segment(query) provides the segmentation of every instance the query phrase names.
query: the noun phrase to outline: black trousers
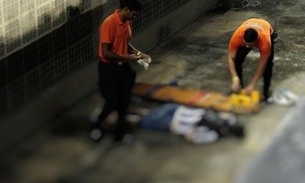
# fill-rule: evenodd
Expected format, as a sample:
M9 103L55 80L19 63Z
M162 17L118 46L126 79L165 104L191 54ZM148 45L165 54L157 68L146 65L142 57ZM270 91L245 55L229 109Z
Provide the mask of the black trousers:
M274 42L271 35L271 53L268 59L263 75L263 89L262 89L265 100L266 99L268 98L270 94L270 90L272 75L274 54ZM238 77L240 78L241 86L244 87L243 78L242 64L244 63L245 59L248 54L252 49L253 48L248 48L244 46L240 46L242 47L239 47L234 61L235 65L235 67Z
M131 97L131 91L133 86L135 82L136 74L131 68L128 64L119 65L115 64L105 63L99 62L98 69L99 79L98 83L100 91L101 96L104 98L105 102L103 109L100 114L98 118L98 125L102 124L111 112L115 111L118 113L118 117L115 135L118 138L123 136L127 132L128 128L125 118L128 106L129 106Z

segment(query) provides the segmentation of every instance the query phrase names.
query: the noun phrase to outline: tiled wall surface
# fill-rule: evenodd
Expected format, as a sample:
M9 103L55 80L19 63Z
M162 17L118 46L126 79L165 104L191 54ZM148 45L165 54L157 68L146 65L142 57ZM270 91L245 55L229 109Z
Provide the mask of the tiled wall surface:
M98 7L108 3L115 4L113 0L0 0L0 117L7 113L12 111L19 107L26 102L28 102L48 87L54 84L60 80L93 60L95 49L93 49L93 33L98 29L92 25L93 19L101 19L104 17L93 17L93 11L97 11ZM162 17L190 0L140 0L143 4L144 9L139 17L134 23L134 32L135 34Z
M80 13L84 13L90 10L91 6L91 0L0 0L0 36L4 38L2 42L5 45L3 51L1 52L0 59L15 51L23 47L58 28L68 21L74 14Z
M92 27L91 23L92 19L90 8L90 0L83 1L77 0L1 0L0 7L0 69L1 76L0 79L0 115L4 114L13 110L34 97L41 92L47 87L56 82L76 69L91 61L92 59Z

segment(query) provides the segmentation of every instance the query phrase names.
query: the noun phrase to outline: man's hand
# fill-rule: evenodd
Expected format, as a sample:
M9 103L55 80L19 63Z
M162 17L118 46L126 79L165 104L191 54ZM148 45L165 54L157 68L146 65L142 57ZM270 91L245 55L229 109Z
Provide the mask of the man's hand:
M129 56L129 60L136 61L141 58L141 55L135 54L130 54Z
M142 53L141 54L141 59L150 60L151 60L151 57L149 55Z
M238 76L234 76L232 79L232 81L231 88L232 92L239 92L239 91L241 88L240 80Z
M147 70L149 66L149 65L151 62L151 58L150 56L139 51L138 51L136 55L140 57L137 61L139 64L143 66L145 70Z
M245 88L244 89L245 94L250 95L254 89L254 86L253 85L249 85Z
M239 92L241 88L241 86L239 80L237 81L232 81L231 88L232 92Z

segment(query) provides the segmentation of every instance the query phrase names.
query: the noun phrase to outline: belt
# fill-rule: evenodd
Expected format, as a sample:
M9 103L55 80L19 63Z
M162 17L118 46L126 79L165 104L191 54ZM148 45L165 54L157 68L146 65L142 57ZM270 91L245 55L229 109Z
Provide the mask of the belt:
M128 63L119 62L115 62L105 61L100 59L99 61L102 63L108 64L119 65L121 66L126 64Z

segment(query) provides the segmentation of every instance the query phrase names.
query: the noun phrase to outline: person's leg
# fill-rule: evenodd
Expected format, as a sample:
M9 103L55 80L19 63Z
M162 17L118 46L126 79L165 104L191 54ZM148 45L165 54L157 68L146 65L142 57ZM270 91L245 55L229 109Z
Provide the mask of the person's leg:
M128 66L123 66L126 68L123 68L122 72L122 76L120 84L119 95L119 104L120 104L117 109L118 114L117 129L115 135L115 141L121 141L126 133L129 133L130 127L126 120L126 118L127 110L130 104L131 98L131 91L135 81L136 75L136 73Z
M244 86L243 83L243 72L242 65L245 60L245 59L247 55L251 50L253 48L239 47L236 54L234 62L236 71L238 76L240 80L240 83L242 87Z
M100 93L103 98L105 102L103 108L98 117L98 118L97 122L93 123L93 128L90 135L92 139L96 140L100 140L104 134L105 134L108 129L108 125L104 122L111 112L112 113L117 108L118 104L118 91L119 91L117 68L115 68L119 66L111 65L112 64L99 63L98 68L99 79L98 86L99 84ZM91 133L95 132L95 135Z
M273 59L269 59L271 60L268 60L264 73L263 78L264 76L263 90L264 100L267 100L270 96L270 89L272 76L273 64Z
M263 89L264 101L266 101L270 96L270 90L272 75L273 66L274 64L273 65L274 53L274 42L272 38L271 50L271 54L269 58L268 59L265 70L263 74L264 81L263 84Z
M114 111L114 107L111 105L111 101L110 101L106 99L105 98L105 103L102 110L99 115L98 118L97 122L100 123L106 120L106 119L109 115L110 114Z
M103 108L103 109L98 117L98 121L101 122L105 120L111 112L113 112L118 104L117 103L118 97L119 91L118 93L119 81L119 71L120 73L118 66L111 64L99 63L99 68L98 72L99 76L99 83L98 81L101 97L103 97L105 101Z

